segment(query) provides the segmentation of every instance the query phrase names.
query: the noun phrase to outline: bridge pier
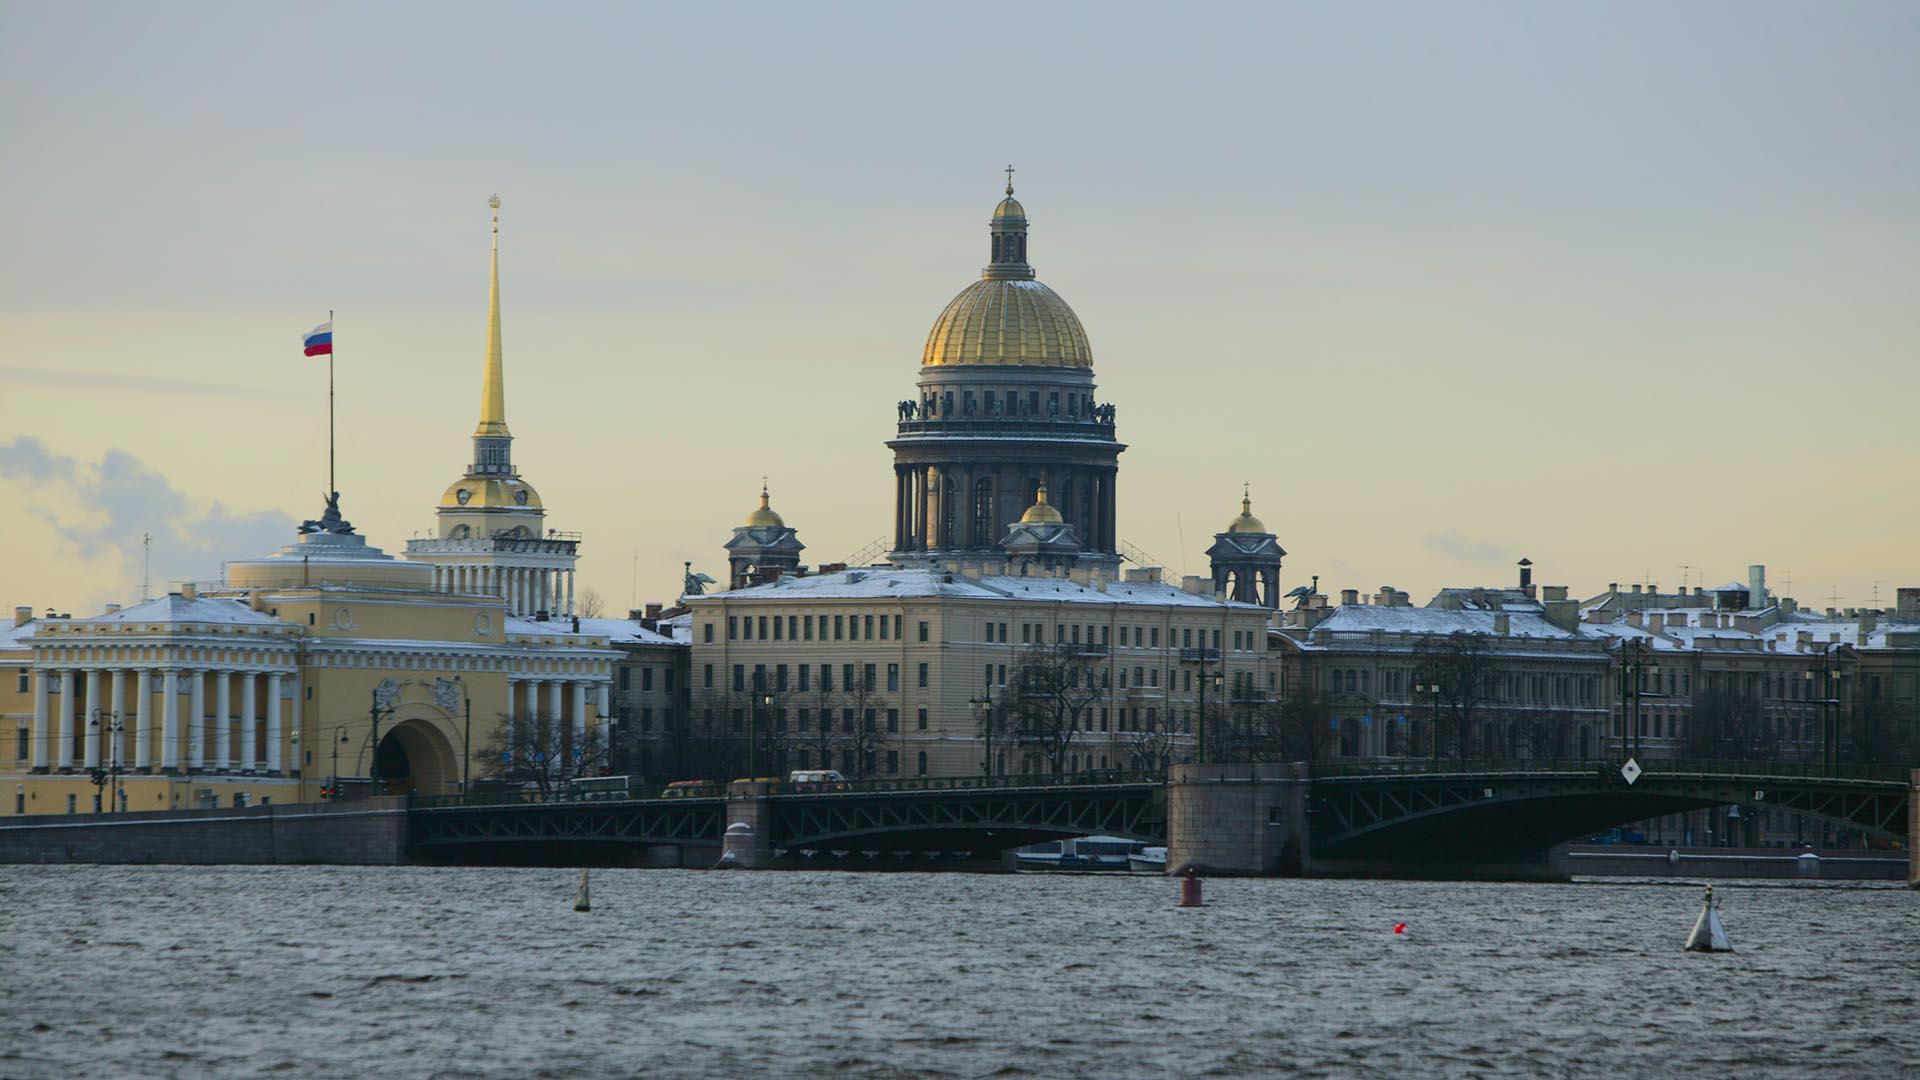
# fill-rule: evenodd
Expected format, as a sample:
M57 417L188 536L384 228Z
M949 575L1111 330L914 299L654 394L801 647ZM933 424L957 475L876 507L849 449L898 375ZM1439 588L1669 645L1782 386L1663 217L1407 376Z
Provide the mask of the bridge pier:
M1909 854L1909 886L1920 890L1920 769L1914 769L1910 775L1910 792L1908 801L1909 823L1907 834L1907 843Z
M1312 786L1305 764L1192 764L1171 766L1167 788L1168 874L1182 874L1190 867L1204 874L1242 876L1311 873L1308 797Z
M733 781L727 788L722 864L742 869L765 869L773 866L771 784L763 781Z

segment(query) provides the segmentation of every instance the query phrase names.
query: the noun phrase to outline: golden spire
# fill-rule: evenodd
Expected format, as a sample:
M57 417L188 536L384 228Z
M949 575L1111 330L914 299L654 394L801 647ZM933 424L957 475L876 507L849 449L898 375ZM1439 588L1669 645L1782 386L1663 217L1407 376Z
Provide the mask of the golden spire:
M780 515L771 509L767 479L764 475L759 508L748 515L743 524L748 527L784 527L784 522Z
M497 194L490 197L488 204L492 211L492 250L486 355L481 416L475 437L511 437L505 418L504 379L499 292L498 257L498 214L500 200Z
M1251 517L1250 488L1250 482L1243 482L1243 516Z
M1035 503L1021 516L1021 524L1046 523L1064 523L1059 511L1049 504L1046 484L1042 483L1037 488Z

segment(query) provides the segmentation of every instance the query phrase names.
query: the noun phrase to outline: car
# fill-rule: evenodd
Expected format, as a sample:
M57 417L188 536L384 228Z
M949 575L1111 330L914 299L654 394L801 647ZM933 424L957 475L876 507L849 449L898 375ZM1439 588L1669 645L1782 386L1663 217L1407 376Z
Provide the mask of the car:
M660 795L664 798L673 798L703 796L711 794L719 785L712 781L695 779L674 781L667 784Z

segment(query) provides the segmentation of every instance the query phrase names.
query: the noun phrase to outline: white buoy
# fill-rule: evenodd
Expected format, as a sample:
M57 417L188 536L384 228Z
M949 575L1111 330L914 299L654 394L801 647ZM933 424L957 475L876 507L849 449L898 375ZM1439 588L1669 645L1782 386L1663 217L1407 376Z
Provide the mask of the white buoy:
M577 912L590 912L589 877L588 869L582 868L578 890L572 909Z
M1708 952L1732 951L1732 946L1718 915L1711 885L1706 887L1701 913L1684 947L1685 951Z

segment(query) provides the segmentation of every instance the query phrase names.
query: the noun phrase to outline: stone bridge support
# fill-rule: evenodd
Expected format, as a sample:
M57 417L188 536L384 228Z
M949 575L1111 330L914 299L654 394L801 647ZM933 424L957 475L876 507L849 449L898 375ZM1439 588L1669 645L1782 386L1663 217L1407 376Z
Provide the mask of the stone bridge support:
M1202 873L1216 875L1304 874L1311 871L1308 799L1312 784L1304 764L1192 764L1171 766L1167 791L1168 873L1179 874L1191 867Z
M1910 773L1909 824L1907 836L1909 855L1909 886L1920 890L1920 769L1915 769Z
M726 825L720 865L743 869L764 869L773 866L771 784L766 782L736 781L729 784L726 796Z

